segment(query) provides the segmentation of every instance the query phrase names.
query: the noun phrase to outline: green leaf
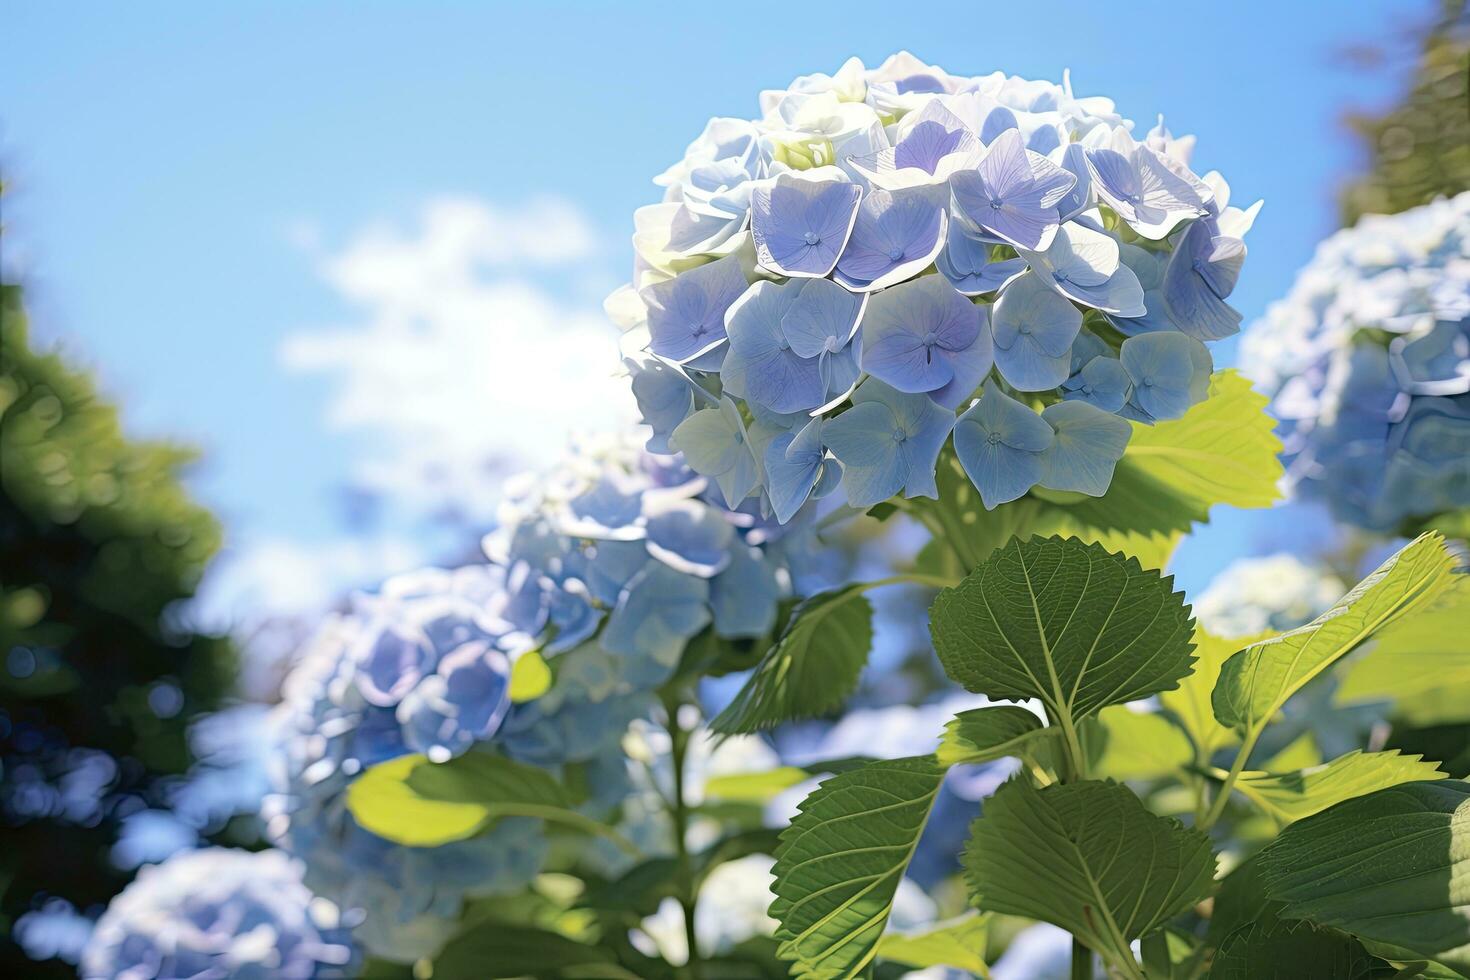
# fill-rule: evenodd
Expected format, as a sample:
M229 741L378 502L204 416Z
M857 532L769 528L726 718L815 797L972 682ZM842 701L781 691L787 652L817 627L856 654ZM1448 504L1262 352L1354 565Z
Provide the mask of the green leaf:
M1270 917L1263 921L1251 923L1235 931L1222 943L1211 965L1209 980L1261 980L1266 977L1287 980L1365 980L1378 977L1392 977L1397 971L1386 963L1372 956L1356 938L1331 930L1314 928L1310 923L1285 921Z
M1403 548L1323 614L1305 626L1250 645L1225 661L1211 697L1218 722L1244 735L1261 730L1294 693L1384 627L1430 606L1450 584L1456 563L1438 534L1425 534Z
M1095 722L1083 731L1091 761L1090 772L1097 777L1119 779L1151 779L1180 774L1194 760L1194 747L1181 729L1160 713L1136 711L1124 704L1102 709Z
M433 980L485 980L526 977L545 978L605 978L609 980L636 980L636 976L619 966L610 951L578 942L558 933L521 924L509 925L483 922L472 926L452 939L433 961Z
M776 645L763 658L731 703L709 723L712 730L721 734L746 734L768 729L784 721L821 716L840 708L855 688L872 644L871 605L861 594L866 584L857 583L811 596L796 607Z
M1064 729L1105 706L1134 700L1175 686L1191 670L1191 621L1181 593L1171 591L1172 580L1141 568L1137 561L1073 539L1033 539L1024 543L1012 539L955 587L941 591L931 607L931 633L946 674L969 689L996 699L1021 700L1038 697Z
M888 933L881 938L877 950L878 957L918 969L939 966L947 966L984 976L989 975L985 957L989 920L989 916L972 913L934 926L920 934Z
M521 703L539 698L549 690L553 681L552 670L538 650L530 650L523 653L516 659L511 672L509 693L512 703Z
M549 773L485 752L471 752L445 763L434 763L422 755L407 755L372 767L348 787L347 806L362 828L401 845L420 847L432 847L472 837L506 817L529 817L565 824L582 831L603 835L635 851L617 833L574 810L567 794Z
M1130 789L1109 781L1087 781L1036 789L1023 779L1012 779L987 800L965 852L964 863L974 905L981 910L1019 915L1050 922L1071 932L1114 965L1133 961L1129 943L1155 929L1211 893L1216 862L1206 835L1148 811Z
M1420 727L1470 721L1470 630L1463 627L1470 619L1470 576L1456 576L1455 581L1429 608L1380 632L1371 649L1348 668L1335 696L1338 704L1383 700L1392 700L1394 717Z
M785 766L764 771L714 776L706 781L704 789L706 797L728 801L766 803L783 791L809 778L809 773L801 768Z
M1159 694L1161 704L1176 718L1197 747L1199 758L1206 761L1216 750L1238 743L1239 738L1233 730L1220 724L1215 717L1211 697L1223 664L1233 654L1244 647L1275 635L1270 633L1239 639L1224 639L1197 627L1193 636L1195 661L1193 672L1181 680L1177 689Z
M929 756L872 763L825 780L800 806L800 811L783 835L773 868L775 900L769 913L781 922L776 934L781 958L793 962L793 976L807 978L855 977L874 957L898 888L947 770Z
M1470 874L1470 784L1456 779L1404 784L1350 800L1291 825L1255 859L1268 896L1285 904L1280 915L1347 932L1374 944L1380 956L1385 945L1405 954L1394 959L1433 959L1470 977Z
M1418 755L1403 755L1396 751L1370 752L1352 751L1326 764L1286 773L1243 772L1234 786L1280 823L1290 823L1326 809L1346 800L1403 783L1446 778L1434 762L1422 761Z
M984 762L1020 753L1026 744L1045 730L1043 722L1036 714L1020 706L996 705L962 711L948 722L937 752L937 759L943 766Z

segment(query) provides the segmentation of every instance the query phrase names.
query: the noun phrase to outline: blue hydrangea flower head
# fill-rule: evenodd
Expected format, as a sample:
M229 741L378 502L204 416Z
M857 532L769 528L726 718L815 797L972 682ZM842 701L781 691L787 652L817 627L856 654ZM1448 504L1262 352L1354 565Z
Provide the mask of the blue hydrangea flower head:
M305 864L307 885L337 903L373 955L412 959L433 954L454 928L465 900L519 890L539 871L548 848L538 820L506 819L475 838L436 848L398 847L358 827L345 806L346 789L366 768L415 751L438 763L470 752L491 753L562 775L574 770L601 788L586 805L594 813L619 799L620 740L631 722L651 710L655 689L669 678L690 640L708 627L724 638L757 638L774 627L779 602L796 588L781 545L800 549L801 524L785 529L724 507L712 484L677 460L653 456L626 442L583 442L556 470L508 482L495 530L484 539L486 562L395 577L326 623L286 682L275 789L265 808L268 833L278 846ZM551 678L545 690L513 700L510 680L520 658L541 658Z
M1413 531L1424 519L1470 507L1470 466L1466 463L1470 429L1470 191L1396 215L1370 215L1323 241L1287 295L1245 332L1239 363L1273 398L1272 409L1281 420L1288 485L1297 496L1327 503L1337 518L1375 531Z
M1227 303L1244 264L1246 235L1260 207L1233 208L1224 178L1190 169L1195 140L1158 126L1138 134L1106 98L1076 96L1071 86L1004 75L958 76L902 53L871 69L852 58L833 74L814 73L760 94L757 119L715 118L658 179L665 198L636 212L634 279L608 299L608 312L624 331L623 354L654 453L682 453L692 469L712 482L728 506L790 522L835 483L849 502L870 501L878 491L927 493L931 475L912 472L913 453L893 450L893 407L858 391L924 396L952 422L993 378L1009 393L1035 393L1037 407L1072 401L1143 425L1177 416L1209 392L1204 345L1234 333L1240 317ZM1419 385L1443 385L1452 354L1424 345L1394 351L1395 370ZM1053 483L1095 488L1108 465L1061 450L1050 457ZM1176 339L1139 343L1124 364L1124 342L1156 333ZM1068 408L1057 416L1075 426L1090 413Z
M939 407L928 395L903 393L874 378L862 384L854 395L852 407L826 424L823 440L843 467L843 484L850 506L868 507L900 492L909 497L938 497L935 475L938 455L955 421L952 412Z
M352 976L359 959L338 909L329 901L315 897L303 882L301 865L281 852L208 848L180 852L162 863L146 867L108 905L82 951L79 972L85 978L144 977L229 977L250 980L312 980Z

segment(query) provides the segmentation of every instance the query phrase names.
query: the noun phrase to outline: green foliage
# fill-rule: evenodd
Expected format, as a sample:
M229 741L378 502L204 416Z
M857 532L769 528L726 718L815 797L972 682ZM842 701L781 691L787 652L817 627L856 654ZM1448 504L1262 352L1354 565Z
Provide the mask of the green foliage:
M1470 188L1470 44L1466 41L1464 0L1441 0L1441 13L1423 37L1410 89L1399 103L1380 115L1356 115L1349 122L1364 144L1368 157L1368 172L1343 190L1340 201L1345 225L1368 213L1397 213Z
M1316 928L1307 923L1278 920L1274 917L1244 926L1230 935L1216 953L1209 975L1210 980L1365 980L1376 977L1390 977L1398 973L1395 968L1370 955L1358 940L1336 931Z
M1267 896L1284 904L1280 915L1343 931L1370 942L1381 957L1390 949L1399 953L1394 959L1433 959L1470 977L1470 919L1463 914L1470 901L1470 783L1454 780L1408 783L1349 800L1289 827L1256 859Z
M775 646L762 659L730 705L710 722L711 729L722 734L753 733L791 719L815 717L838 709L854 691L872 643L871 605L861 593L866 586L860 583L817 594L803 601L793 610Z
M97 750L119 760L118 780L97 803L97 814L72 823L55 812L29 813L24 805L13 809L0 858L0 925L29 908L37 892L61 896L84 908L106 902L130 877L113 868L107 854L116 833L117 798L156 798L161 780L186 770L191 761L186 735L188 721L217 706L232 682L234 658L227 641L161 621L170 607L190 597L222 538L214 517L192 499L181 478L196 456L181 446L128 439L120 425L118 409L100 395L92 379L57 355L32 348L20 288L0 285L0 503L0 650L25 669L0 669L0 768L7 776L23 768L54 784L71 770L73 750ZM2 944L0 975L44 976L65 966L30 962L12 944ZM149 697L169 707L156 712Z
M1140 567L1137 561L1073 539L1011 540L954 588L943 590L932 604L930 625L936 650L947 674L968 689L996 699L1040 699L1075 751L1075 724L1103 707L1141 698L1173 687L1190 671L1192 622L1181 593L1172 592L1172 580Z
M938 762L945 765L980 763L1025 752L1026 744L1044 732L1042 722L1033 712L1018 706L997 705L962 711L947 724L937 755Z
M1193 672L1181 680L1177 689L1163 692L1159 695L1161 703L1193 741L1200 760L1208 759L1215 750L1235 744L1240 739L1234 730L1221 724L1215 717L1212 701L1212 694L1224 664L1237 650L1276 635L1272 633L1236 640L1222 639L1198 627L1193 636L1195 660Z
M1087 781L1036 789L1022 778L1009 781L987 802L964 854L967 877L976 908L1036 918L1066 928L1116 968L1137 970L1129 945L1211 893L1216 862L1207 837L1171 819L1153 815L1129 789L1113 782Z
M348 787L347 806L358 823L373 834L406 846L433 847L474 836L505 817L527 817L549 821L620 840L614 831L572 809L574 802L560 783L548 772L484 752L471 752L444 763L436 763L421 755L402 756L372 767Z
M1242 735L1260 731L1293 694L1382 629L1432 605L1450 585L1456 563L1439 535L1431 533L1421 536L1386 561L1324 614L1305 626L1251 645L1225 661L1211 699L1218 722Z
M1326 809L1340 802L1403 783L1446 778L1435 763L1423 761L1419 756L1401 754L1395 751L1363 752L1354 750L1326 764L1291 772L1242 772L1234 787L1248 797L1259 807L1282 824L1290 823Z
M1335 699L1340 703L1386 700L1392 702L1393 716L1420 727L1470 721L1470 632L1463 625L1470 621L1470 576L1457 576L1435 603L1381 631L1368 651L1347 668Z
M987 971L985 956L990 917L971 913L917 934L888 933L881 939L877 951L879 957L917 969L923 969L934 966L946 966L985 976Z
M618 965L609 950L577 941L558 933L521 924L480 923L453 939L433 961L433 980L496 980L500 978L601 978L605 980L637 980L637 975Z
M895 894L924 827L946 772L932 757L916 757L869 764L826 780L801 805L800 812L783 834L773 870L776 877L771 915L781 922L777 934L780 958L792 961L793 976L805 978L834 978L855 976L874 958Z
M1194 749L1185 732L1161 714L1134 710L1127 706L1120 705L1103 709L1093 723L1083 728L1083 738L1089 761L1089 771L1096 776L1117 779L1155 779L1180 773L1194 758Z

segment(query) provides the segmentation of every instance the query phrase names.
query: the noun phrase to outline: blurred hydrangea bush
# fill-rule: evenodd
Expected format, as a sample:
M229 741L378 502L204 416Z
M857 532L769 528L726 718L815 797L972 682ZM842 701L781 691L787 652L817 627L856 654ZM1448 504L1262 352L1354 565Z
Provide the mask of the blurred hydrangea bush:
M1174 137L1161 123L1139 139L1107 98L1074 96L1069 85L1004 76L957 77L902 53L871 70L851 59L834 75L804 75L786 89L761 93L759 119L716 118L658 180L665 200L636 212L634 281L608 299L608 310L625 330L626 361L655 453L677 450L736 507L753 495L783 523L808 499L840 489L849 505L866 508L896 495L938 497L937 460L953 433L953 450L988 510L1039 487L1102 496L1131 436L1128 421L1177 420L1207 394L1213 362L1205 344L1237 332L1241 318L1227 303L1245 257L1244 237L1258 210L1233 208L1224 178L1190 170L1193 137Z
M180 852L163 863L144 868L100 918L82 953L80 975L88 980L120 978L228 977L243 980L304 980L354 976L357 961L351 939L332 903L314 895L303 883L300 864L278 851L251 852L220 847Z
M1273 410L1283 421L1288 483L1303 497L1325 501L1339 520L1376 531L1411 530L1425 520L1470 507L1470 196L1468 192L1392 216L1370 215L1323 241L1287 296L1244 334L1240 364L1274 397Z
M785 550L799 534L711 503L707 482L680 464L619 441L582 444L558 470L509 486L498 527L484 542L488 563L398 576L325 625L286 684L287 741L277 789L265 808L269 832L280 847L305 861L309 885L340 903L373 955L405 961L433 954L455 928L464 899L521 891L541 868L548 848L539 820L503 818L487 833L433 847L403 847L361 827L348 809L346 790L367 768L414 753L440 764L476 751L547 771L580 788L579 809L604 817L629 790L620 741L632 719L647 716L695 636L750 640L768 632L793 584Z

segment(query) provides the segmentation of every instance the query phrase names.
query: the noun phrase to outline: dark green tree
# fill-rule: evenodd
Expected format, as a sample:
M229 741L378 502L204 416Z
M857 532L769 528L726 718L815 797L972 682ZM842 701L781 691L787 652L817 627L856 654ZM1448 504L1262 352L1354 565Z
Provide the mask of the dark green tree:
M105 904L130 878L108 856L120 819L142 807L166 806L169 786L189 765L188 722L216 706L232 681L234 662L228 642L180 626L177 605L189 598L222 537L217 520L190 497L179 477L196 455L179 446L127 439L120 426L117 409L99 396L92 379L56 355L31 348L19 286L0 286L0 581L0 767L0 932L7 936L16 919L50 895L66 899L85 911ZM31 963L13 942L0 942L0 976L69 975L71 969L59 961Z
M1400 103L1380 115L1360 114L1349 117L1349 124L1362 140L1367 156L1366 173L1345 186L1340 199L1344 225L1352 225L1364 213L1397 213L1470 188L1470 13L1464 0L1440 0L1438 13L1417 43L1417 60L1409 90Z

